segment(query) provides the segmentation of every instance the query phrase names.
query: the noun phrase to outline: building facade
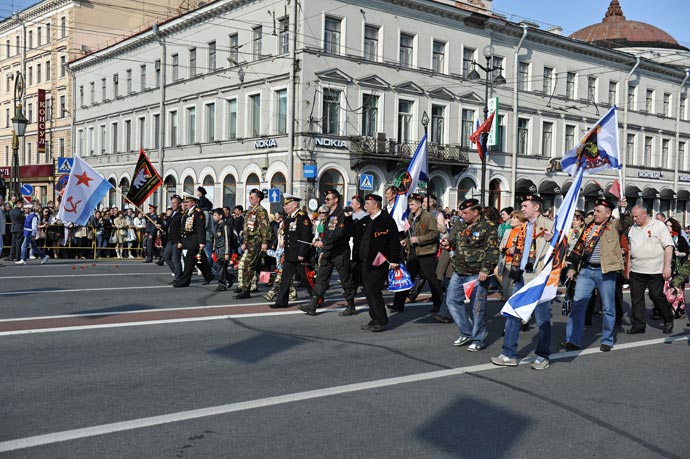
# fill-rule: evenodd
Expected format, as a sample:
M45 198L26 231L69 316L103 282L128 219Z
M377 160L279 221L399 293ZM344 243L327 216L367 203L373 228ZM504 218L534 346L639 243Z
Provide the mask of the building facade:
M126 40L70 63L78 88L84 87L84 103L76 106L74 123L75 149L117 186L127 189L140 147L146 151L166 182L158 199L165 202L171 193L190 192L203 184L217 205L245 204L249 188L278 188L313 197L332 187L349 196L359 192L360 174L372 175L374 192L403 173L424 131L424 113L428 118L430 188L447 207L480 193L480 160L468 138L483 113L486 95L498 98L498 132L487 163L487 202L498 207L510 206L521 193L540 192L549 206L558 207L572 180L558 168L558 161L613 104L619 107L621 155L625 157L625 193L630 202L644 202L651 208L684 218L690 196L690 164L687 153L690 127L688 120L685 70L506 20L491 13L491 2L434 0L381 0L367 1L309 0L279 3L255 0L219 0L146 30ZM605 194L617 176L609 173L587 177L580 206L591 209L596 198ZM487 79L469 80L473 62L494 68ZM507 84L485 86L500 73ZM108 205L122 204L114 193ZM487 62L482 49L492 45Z

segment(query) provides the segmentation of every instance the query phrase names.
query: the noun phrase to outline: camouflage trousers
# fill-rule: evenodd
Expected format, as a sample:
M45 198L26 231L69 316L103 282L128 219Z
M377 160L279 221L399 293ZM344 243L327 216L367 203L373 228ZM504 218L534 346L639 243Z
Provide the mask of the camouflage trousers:
M254 245L248 245L241 258L238 265L238 288L247 291L256 290L258 278L257 269L260 261L261 251L261 246L259 243Z
M282 270L278 270L272 287L263 297L268 301L273 301L277 295L279 291L282 278ZM289 301L296 301L297 297L297 292L294 286L294 282L291 282L289 290Z

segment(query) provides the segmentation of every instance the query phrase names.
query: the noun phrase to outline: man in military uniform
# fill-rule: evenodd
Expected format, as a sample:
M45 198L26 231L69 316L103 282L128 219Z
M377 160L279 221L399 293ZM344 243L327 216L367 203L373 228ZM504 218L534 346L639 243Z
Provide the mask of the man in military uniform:
M449 238L442 241L443 246L455 252L451 260L453 272L447 292L446 300L449 311L460 331L460 336L452 345L463 346L470 343L468 350L473 352L485 349L485 339L487 334L485 312L489 276L497 265L499 257L497 228L486 221L482 216L480 202L475 199L467 199L459 207L463 221L454 225ZM463 284L477 280L474 290L467 303Z
M157 233L157 228L156 226L158 222L157 206L151 202L148 206L149 210L149 214L147 216L145 227L145 234L144 249L145 259L142 263L153 263L154 249Z
M309 305L303 305L297 306L309 315L316 315L316 309L319 305L319 300L329 288L331 276L334 268L338 270L347 305L346 309L339 314L347 317L356 314L354 303L355 290L349 270L350 262L350 248L349 244L351 219L346 224L346 217L343 208L340 204L340 194L337 190L331 189L326 192L325 200L329 213L326 217L323 238L313 243L315 248L322 250L311 302Z
M269 220L268 213L265 208L261 206L261 202L264 198L263 192L258 189L251 189L249 197L251 208L246 212L243 231L244 239L242 246L243 254L239 264L239 284L235 299L245 299L250 298L251 285L251 281L254 276L260 260L261 253L267 251L269 240Z
M212 273L211 268L203 250L206 242L206 236L205 232L206 224L204 213L197 206L198 197L190 195L185 195L184 203L187 209L181 220L181 237L177 247L182 250L186 250L186 254L184 258L184 269L179 279L172 285L177 288L189 287L197 259L200 261L199 266L205 280L204 285L210 284L214 277Z
M283 308L288 307L288 295L292 280L295 275L306 284L309 294L313 294L307 278L306 264L311 257L312 246L307 244L313 236L312 229L312 224L307 214L299 209L301 198L290 194L284 194L284 210L285 216L280 229L284 251L284 256L280 286L273 308Z

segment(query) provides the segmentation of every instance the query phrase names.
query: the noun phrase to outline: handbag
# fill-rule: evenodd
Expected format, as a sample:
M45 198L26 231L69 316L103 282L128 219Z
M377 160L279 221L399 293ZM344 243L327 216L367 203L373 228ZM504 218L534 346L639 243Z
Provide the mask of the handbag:
M116 232L113 232L110 237L109 239L109 243L113 244L117 244L118 240L117 241L117 236Z

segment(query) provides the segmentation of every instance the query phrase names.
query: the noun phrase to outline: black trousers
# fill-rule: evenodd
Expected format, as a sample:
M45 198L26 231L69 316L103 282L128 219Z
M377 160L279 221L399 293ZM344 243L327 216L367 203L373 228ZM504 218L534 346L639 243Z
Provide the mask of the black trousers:
M355 290L350 273L350 253L348 249L336 256L332 255L328 257L322 256L320 260L317 275L315 281L315 287L313 292L313 296L323 296L330 286L330 280L334 268L338 271L344 293L345 299L349 301L354 299L355 294Z
M144 255L147 262L152 262L154 253L155 239L155 233L153 234L149 233L145 233L145 239L143 242Z
M412 279L415 279L420 273L428 281L432 295L433 311L438 312L443 301L443 296L440 284L436 276L437 258L433 255L427 255L409 258L406 266ZM395 294L393 304L396 309L404 308L405 300L408 295L408 291L402 291Z
M229 260L226 260L224 256L220 256L217 261L215 266L218 277L218 285L227 287L227 288L231 287L235 279L235 276L228 272Z
M646 306L644 296L645 288L649 288L649 296L655 306L660 313L665 323L673 322L673 316L671 307L666 298L663 292L664 280L662 274L646 274L631 272L629 281L632 306L631 323L632 329L638 330L642 330L646 328L645 310Z
M294 262L285 260L283 263L281 281L277 295L275 299L275 304L282 307L287 307L289 302L289 293L290 285L294 277L296 276L297 280L304 282L310 296L312 296L313 292L307 278L306 264L299 262Z
M187 250L186 255L184 258L184 269L181 276L177 281L177 284L183 286L189 286L191 281L192 274L197 263L196 255L200 255L199 263L199 267L206 282L211 282L214 278L208 261L204 251L200 252L198 244L193 244L189 246L183 246L183 249Z
M351 260L350 263L350 273L352 281L353 288L356 294L358 287L363 286L362 269L362 262L359 260Z
M9 254L10 259L16 261L20 259L21 255L21 247L23 240L23 232L12 232L11 246L10 255Z
M387 263L379 267L370 267L364 262L362 265L362 271L364 282L364 291L368 306L371 319L374 324L386 325L388 322L382 291L388 278L388 272Z
M177 247L177 242L167 242L164 249L163 259L168 265L171 271L175 276L176 282L181 277L182 273L181 253L181 249Z

